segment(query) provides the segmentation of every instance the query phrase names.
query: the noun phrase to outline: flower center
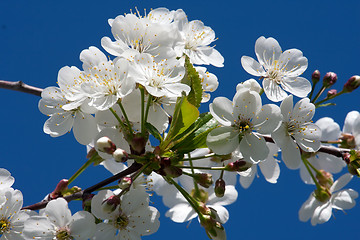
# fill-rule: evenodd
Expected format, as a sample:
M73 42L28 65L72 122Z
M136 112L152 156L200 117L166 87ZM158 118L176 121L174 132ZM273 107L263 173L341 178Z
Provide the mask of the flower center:
M0 235L9 231L11 228L10 222L6 219L1 219L0 222Z
M282 75L283 75L280 69L279 68L278 64L278 60L275 60L272 64L270 68L268 69L267 74L269 79L273 81L277 84L280 84L282 80Z
M120 214L116 220L114 221L114 225L116 228L121 230L126 228L129 223L129 221L128 217L124 214Z
M203 203L206 203L208 200L208 194L205 190L201 189L192 189L191 193L189 194L197 200Z
M57 230L56 233L56 239L59 240L72 240L74 239L70 234L69 230L66 228L61 228Z

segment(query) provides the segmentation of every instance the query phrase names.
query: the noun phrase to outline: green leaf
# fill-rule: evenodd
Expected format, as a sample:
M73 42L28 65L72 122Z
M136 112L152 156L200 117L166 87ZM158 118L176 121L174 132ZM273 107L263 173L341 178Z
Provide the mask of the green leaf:
M196 107L199 109L202 98L203 90L201 82L201 78L196 70L190 62L189 57L186 56L185 60L186 76L183 81L183 82L191 87L191 90L187 97L188 101Z
M160 133L151 123L147 122L145 124L146 129L148 130L150 134L154 136L155 138L161 142L163 141L161 140L163 140L161 135Z
M209 120L204 124L200 127L183 138L175 144L172 148L173 152L175 150L179 152L186 153L190 152L198 148L205 148L207 147L206 143L206 139L209 132L218 127L218 122L214 119L212 118Z
M163 151L175 137L185 131L188 127L192 125L198 117L199 116L199 112L197 108L193 105L189 103L185 96L178 98L173 116L172 123L171 123L169 131L165 140L160 145L160 147Z

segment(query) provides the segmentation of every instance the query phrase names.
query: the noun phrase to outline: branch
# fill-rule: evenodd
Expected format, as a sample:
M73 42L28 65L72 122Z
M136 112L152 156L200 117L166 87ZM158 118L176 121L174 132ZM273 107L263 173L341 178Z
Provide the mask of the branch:
M0 88L2 88L11 90L18 91L35 95L41 97L41 92L42 94L43 89L31 86L26 84L21 81L13 82L8 81L0 80Z
M123 171L92 186L86 189L68 196L62 197L68 202L78 199L82 199L89 194L94 191L124 177L139 170L142 166L141 164L134 162L131 166ZM27 206L26 206L21 209L38 210L44 208L45 208L49 201L53 200L51 199L47 200L44 200L40 202Z
M349 152L350 152L350 149L339 148L326 146L321 146L319 150L316 152L321 152L325 153L330 154L343 159L344 161L343 155L344 153ZM275 143L274 141L271 137L263 135L264 138L266 142Z

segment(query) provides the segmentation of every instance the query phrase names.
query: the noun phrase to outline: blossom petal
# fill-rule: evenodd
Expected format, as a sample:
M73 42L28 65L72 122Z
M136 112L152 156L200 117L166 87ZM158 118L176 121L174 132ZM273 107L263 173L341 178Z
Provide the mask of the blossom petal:
M210 112L215 119L221 124L225 126L231 126L235 120L233 116L233 106L232 102L228 99L224 97L218 97L214 99L213 103L210 104L209 107Z
M302 77L298 77L294 79L288 78L284 78L282 82L281 83L282 88L292 94L298 97L303 98L307 96L310 92L312 88L311 83L306 79Z
M349 173L347 173L343 175L338 179L334 182L330 189L330 192L335 192L341 189L349 183L353 177L354 176Z
M279 44L273 37L266 38L262 36L257 39L257 40L255 44L255 52L260 64L263 65L269 65L274 61L279 59L281 54L282 50Z
M325 203L324 203L316 208L314 212L313 216L311 220L311 224L314 226L318 224L321 224L326 222L331 218L332 212L332 205L330 201L329 201Z
M237 148L239 144L238 133L231 127L220 127L213 130L208 134L206 142L208 147L209 148L214 152L221 155L229 154Z
M313 193L311 193L309 197L305 203L302 206L299 211L299 220L305 222L309 220L312 217L316 207L320 204L319 203L315 198L313 195Z
M71 213L68 207L68 205L67 201L63 198L57 198L57 199L50 201L47 205L45 209L45 213L47 217L48 217L52 224L56 225L58 227L65 227L71 220Z
M240 143L240 150L245 160L249 160L255 163L259 162L260 160L264 160L268 155L269 154L269 150L266 144L266 143L265 139L261 136L253 132L249 133L246 133L243 137Z
M354 190L350 189L346 189L338 192L333 195L332 198L333 208L339 209L340 210L349 209L353 208L356 204L356 201L353 199L356 199L358 197L358 193Z
M266 77L263 81L263 88L266 95L268 99L274 102L278 102L284 100L288 95L280 86L280 85L275 82L274 81L267 78Z
M308 61L306 57L304 57L302 51L301 51L297 49L290 49L283 52L280 57L279 60L280 65L279 68L285 70L288 77L296 77L300 75L307 69L308 65Z
M263 76L265 75L265 71L261 65L254 59L250 57L246 56L242 56L241 61L242 66L246 72L247 71L250 74L256 76Z

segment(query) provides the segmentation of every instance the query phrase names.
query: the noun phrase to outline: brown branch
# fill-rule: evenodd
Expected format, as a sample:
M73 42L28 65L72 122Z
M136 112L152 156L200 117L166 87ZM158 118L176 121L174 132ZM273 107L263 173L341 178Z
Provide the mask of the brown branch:
M96 184L86 189L68 196L62 197L68 202L78 199L82 199L92 192L109 184L126 176L139 170L142 166L141 164L134 162L131 166L123 171ZM48 203L51 199L49 200L44 200L40 202L27 206L26 206L21 209L38 210L44 208L45 208Z
M325 153L330 154L343 159L344 161L343 155L344 153L349 152L350 152L350 149L346 149L333 147L325 146L321 146L319 150L316 152L321 152ZM275 143L273 139L271 137L267 136L263 136L266 142Z
M32 86L26 84L21 81L13 82L8 81L0 80L0 88L2 88L11 90L18 91L35 95L41 97L41 92L42 94L43 89Z

